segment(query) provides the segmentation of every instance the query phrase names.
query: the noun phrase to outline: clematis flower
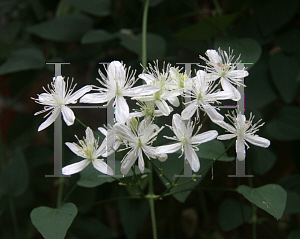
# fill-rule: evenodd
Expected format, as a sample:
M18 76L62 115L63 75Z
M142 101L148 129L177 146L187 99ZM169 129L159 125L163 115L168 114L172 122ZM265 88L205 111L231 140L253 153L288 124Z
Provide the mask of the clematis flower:
M76 83L72 88L72 81L69 87L68 84L68 79L66 84L63 76L58 76L53 78L53 82L51 82L51 89L48 84L48 90L43 87L46 92L39 95L37 99L33 98L36 103L40 104L45 105L44 110L35 113L34 116L45 112L50 111L45 117L49 116L46 121L45 121L39 126L38 131L40 131L46 128L52 124L58 116L61 111L64 121L68 126L73 125L75 118L73 111L66 105L69 104L75 104L79 98L92 89L92 86L85 86L80 89L74 93L72 93L76 86Z
M138 158L138 166L141 172L144 173L145 163L144 165L143 152L144 152L146 156L150 159L150 157L159 159L162 162L167 159L167 155L164 153L157 154L156 147L151 146L152 142L155 140L157 135L164 127L159 128L157 125L151 123L150 119L146 117L143 121L138 124L137 120L133 117L130 121L129 125L122 124L118 123L115 126L116 133L118 134L128 142L128 148L132 148L125 156L122 161L121 169L121 173L125 175L127 174L134 163Z
M203 66L207 72L211 73L211 80L216 80L220 78L220 80L223 90L232 92L234 93L232 99L238 101L241 97L239 91L232 85L241 85L245 86L240 82L242 78L248 76L248 72L244 70L236 70L237 64L240 63L239 57L232 63L234 56L232 50L229 55L224 51L219 49L219 53L215 50L206 50L206 54L209 60L201 56L199 57L206 62L207 66Z
M182 94L182 90L174 81L169 75L170 73L170 64L167 64L166 71L164 71L164 66L162 72L159 71L158 66L158 61L153 68L149 63L149 67L144 69L149 73L143 73L139 75L139 79L140 78L146 81L147 85L154 85L160 88L159 90L153 94L148 96L141 97L139 96L131 98L142 101L154 101L159 110L165 115L169 115L171 111L166 101L168 99L169 103L176 107L180 106L180 103L177 97Z
M109 102L114 99L115 113L117 122L125 123L129 115L129 107L124 97L125 96L131 97L136 96L142 96L152 94L159 90L159 87L152 85L143 85L132 88L136 81L134 77L135 72L129 74L126 69L120 61L114 61L109 64L107 71L107 79L99 69L99 72L102 80L96 79L107 88L95 87L101 93L93 93L87 94L79 100L82 103L102 103Z
M104 157L103 155L107 156L106 150L107 142L106 138L99 147L98 144L98 140L94 139L93 131L88 127L85 132L86 136L83 140L79 140L76 135L75 137L77 138L80 145L73 143L69 142L65 143L74 154L85 159L81 161L67 166L62 169L62 175L71 175L80 172L92 162L94 168L103 173L110 175L114 175L113 170L105 163L103 159L99 159L100 156Z
M267 139L254 134L260 129L257 129L265 124L263 123L259 125L260 120L256 123L252 125L254 117L250 112L250 117L248 121L247 121L245 116L240 113L236 115L233 110L232 115L226 114L227 117L235 127L223 121L218 124L229 132L229 134L221 135L216 139L223 140L227 140L235 137L237 138L236 143L236 148L237 156L238 160L243 161L245 158L245 145L250 148L246 141L254 145L266 148L270 146L270 141Z
M210 105L210 103L219 102L216 100L223 100L232 98L232 93L229 91L225 91L213 92L218 85L213 85L213 82L206 80L210 77L209 74L202 70L198 70L195 79L194 83L190 92L184 94L185 96L190 97L195 99L187 103L189 105L182 111L181 116L183 120L187 120L191 118L197 110L198 121L200 117L199 109L205 111L213 122L218 121L223 121L224 117L220 114L217 111L214 107Z
M192 88L193 78L190 78L190 76L180 72L181 70L183 70L178 67L171 67L170 70L170 76L173 80L179 87L183 89L188 90Z
M98 130L105 136L106 136L107 143L107 147L108 151L113 150L117 150L120 146L124 139L122 139L119 135L115 133L115 125L113 126L109 125L105 128L103 127L99 127Z
M173 116L171 129L175 135L174 137L163 136L168 139L180 141L180 142L173 144L161 146L157 147L157 154L162 152L167 153L173 153L181 149L182 153L179 157L184 153L186 159L194 172L198 172L200 168L200 162L195 150L197 151L199 150L197 147L198 145L212 140L216 138L218 134L217 130L212 130L199 134L197 134L200 129L200 126L194 136L192 135L194 128L193 122L189 122L186 124L182 119L179 114L174 114Z

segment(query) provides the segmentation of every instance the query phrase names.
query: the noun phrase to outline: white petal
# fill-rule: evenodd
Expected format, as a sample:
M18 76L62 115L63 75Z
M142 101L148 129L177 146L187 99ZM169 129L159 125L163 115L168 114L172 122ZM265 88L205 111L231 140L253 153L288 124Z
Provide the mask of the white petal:
M94 135L92 130L88 127L87 127L85 131L86 137L86 139L89 144L94 145Z
M121 62L117 61L112 61L109 65L107 70L108 80L112 82L114 81L118 82L119 87L120 86L124 86L125 84L126 72L124 68L124 67Z
M146 101L150 101L155 100L154 96L152 95L148 96L144 96L138 97L140 96L136 97L132 97L131 99L135 100Z
M204 98L208 100L206 101L210 101L223 100L232 99L234 96L232 91L219 91L219 92L208 94L210 95L205 95L208 97Z
M166 116L168 116L170 113L170 109L166 102L163 100L155 100L155 102L159 110Z
M107 138L104 138L104 139L98 149L96 150L95 155L96 158L101 156L102 155L106 153L107 147Z
M157 149L156 153L159 154L169 153L173 153L179 150L180 149L181 149L182 144L180 143L176 143L174 144L167 145L161 146L159 146L155 149Z
M237 159L240 161L243 161L245 158L245 153L246 155L244 142L243 138L237 137L236 146Z
M236 134L237 131L236 128L229 124L223 121L215 121L217 122L213 122L215 123L221 127L225 129L231 133Z
M85 86L75 92L66 100L66 104L72 104L76 103L78 99L88 92L92 90L92 86L90 85L86 85L88 86Z
M258 146L266 148L269 147L270 143L270 141L269 140L262 137L256 135L246 134L245 136L245 140L246 140L252 144Z
M114 175L114 173L112 169L101 159L96 159L92 161L92 163L94 167L94 168L103 173L109 175Z
M158 86L154 85L142 85L129 89L125 90L123 94L125 96L133 97L139 95L143 95L141 96L153 94L159 90L160 88Z
M86 158L86 156L84 152L83 152L81 147L75 143L66 142L65 144L72 152L81 157Z
M143 73L138 76L138 77L146 81L147 84L151 84L154 80L155 82L155 79L152 75Z
M208 115L210 119L214 122L219 121L223 121L224 119L224 117L219 113L218 112L214 107L208 104L204 105L203 106L203 107L205 111Z
M38 94L38 99L42 104L49 105L54 105L55 99L54 100L53 95L47 93L43 93L39 95Z
M209 60L215 63L222 63L222 60L220 56L216 50L208 50L207 49L206 54L209 58Z
M140 170L141 173L144 173L145 166L143 157L141 148L139 148L138 151L138 166Z
M62 106L61 110L62 112L63 118L66 124L69 126L74 124L75 116L73 112L70 108L66 106Z
M191 118L194 114L196 111L198 107L197 102L197 100L193 100L192 102L187 105L183 111L182 110L181 116L183 120L187 120Z
M48 117L46 121L45 121L39 126L38 131L40 131L46 128L52 124L56 119L57 117L60 113L60 108L55 108L52 112L50 116Z
M228 78L243 78L248 76L250 74L245 70L235 70L228 72L227 75Z
M233 93L233 97L231 99L235 101L239 101L241 97L241 95L239 91L227 80L223 77L221 79L221 83L222 87L225 91L229 91Z
M121 123L125 123L129 116L129 108L127 103L124 97L119 95L117 96L116 97L116 104L115 109L116 107L116 111L115 113L117 122Z
M181 138L185 137L186 132L184 131L186 131L186 127L184 122L179 114L174 114L172 120L172 128L174 132L177 137L177 138L181 139Z
M138 149L134 148L130 150L125 156L123 160L123 162L121 166L121 172L123 175L127 175L131 167L135 162L137 158L137 150Z
M117 123L115 126L116 134L117 134L124 139L130 142L134 142L136 137L132 132L127 126L123 124Z
M178 90L164 91L161 95L161 99L163 99L167 100L171 97L175 97L181 95L182 93L182 89L176 89Z
M228 140L233 138L237 136L234 134L223 134L225 135L221 135L216 138L219 140Z
M176 95L175 97L172 97L168 98L168 100L173 106L177 107L181 104L180 103Z
M194 172L198 172L200 168L200 162L198 157L195 151L190 145L186 145L184 148L185 152L185 158L189 163L191 167L191 168Z
M106 129L102 127L98 127L98 130L105 136L107 136L107 130Z
M90 162L91 161L89 161L85 159L86 160L83 160L79 162L69 165L63 168L62 169L62 174L65 175L71 175L79 172L83 170Z
M111 99L109 99L107 93L90 93L85 95L80 99L80 103L102 103L107 102Z
M113 149L116 150L120 147L121 143L122 142L118 140L116 141L115 142L113 146Z
M215 130L211 130L194 136L191 138L191 143L194 144L200 144L210 141L214 139L218 136L218 132Z

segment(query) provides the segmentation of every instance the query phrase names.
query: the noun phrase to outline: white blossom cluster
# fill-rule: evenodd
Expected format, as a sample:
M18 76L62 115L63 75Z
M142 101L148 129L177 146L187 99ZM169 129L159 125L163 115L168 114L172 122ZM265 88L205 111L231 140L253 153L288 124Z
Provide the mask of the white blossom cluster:
M237 157L240 161L245 159L245 145L249 147L246 142L262 147L270 146L270 141L255 134L261 125L252 124L253 118L251 114L248 122L242 113L226 115L233 125L226 123L223 116L213 104L218 103L222 100L232 100L237 101L242 97L236 87L241 84L241 79L249 75L245 69L235 70L240 58L233 62L234 57L231 51L229 55L224 51L206 50L207 58L199 57L205 61L206 65L196 72L196 77L191 77L180 70L168 64L159 71L158 61L144 69L144 73L135 78L135 71L133 72L119 61L114 61L110 63L104 75L99 69L101 79L97 79L102 86L86 86L73 93L74 87L68 85L61 76L54 78L46 93L41 93L35 101L40 104L45 105L44 109L36 114L49 111L47 120L40 125L38 132L52 124L61 111L64 120L68 126L74 124L75 116L73 112L67 105L76 103L80 97L79 103L103 103L108 104L111 100L115 109L116 124L105 128L99 127L99 129L106 137L100 146L89 126L86 130L86 138L78 140L79 144L66 142L69 149L85 160L63 167L63 174L70 175L81 171L91 162L96 169L105 174L113 175L113 170L105 163L103 158L122 147L120 150L128 150L122 161L121 172L126 175L137 160L139 169L143 173L145 168L144 155L149 159L157 159L163 162L168 159L168 155L181 149L182 153L194 172L198 172L200 168L200 162L196 153L198 145L215 139L224 140L236 137L236 145ZM182 104L186 105L180 114L172 114L172 126L168 126L174 133L174 137L163 136L168 139L178 141L174 144L151 146L164 127L160 127L155 124L155 118L159 117L170 116L174 110L174 107L178 107ZM193 133L195 126L200 120L200 110L204 111L212 121L227 130L229 134L218 136L217 130L211 130L198 134L201 126ZM140 109L130 109L125 98L125 97L135 100ZM134 86L138 79L143 79L144 85ZM179 102L186 97L192 98L188 103ZM190 120L196 114L196 121Z

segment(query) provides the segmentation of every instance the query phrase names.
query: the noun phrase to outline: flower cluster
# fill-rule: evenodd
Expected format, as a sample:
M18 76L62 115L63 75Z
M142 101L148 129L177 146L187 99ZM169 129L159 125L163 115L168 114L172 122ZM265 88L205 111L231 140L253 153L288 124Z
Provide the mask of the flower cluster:
M113 126L99 127L100 132L106 136L99 147L91 129L87 127L85 140L78 140L80 145L73 143L66 143L70 150L85 160L79 162L63 168L63 174L69 175L82 171L91 161L96 169L103 173L112 175L113 171L100 157L105 157L115 151L120 150L128 150L122 161L121 172L126 175L137 160L141 172L143 173L145 168L144 155L149 159L165 161L169 155L181 149L182 153L179 157L184 156L194 172L198 172L200 168L200 162L196 152L199 145L214 139L225 140L236 137L236 148L238 160L245 160L245 145L249 147L246 142L262 147L270 146L270 141L254 134L258 131L258 122L252 125L253 116L247 121L244 115L238 112L238 114L226 115L233 125L226 123L223 116L214 105L222 100L232 100L237 101L242 97L235 86L242 85L241 79L249 75L245 69L236 71L239 57L233 62L234 57L231 50L229 55L224 51L207 50L206 54L208 58L199 57L205 61L206 65L196 72L196 76L191 78L189 74L182 73L182 69L173 67L169 64L163 66L159 71L158 60L144 69L144 73L135 78L136 71L132 71L119 61L112 61L106 70L106 75L99 71L101 79L97 79L102 86L86 86L72 94L75 87L68 86L62 77L56 77L45 93L38 95L37 103L45 105L45 109L35 114L37 114L51 110L49 118L39 126L38 131L45 129L55 120L61 111L64 120L68 126L74 124L75 115L66 105L76 103L79 98L81 103L108 103L113 100L116 122ZM179 142L173 144L154 146L152 145L164 127L160 127L154 123L155 118L169 116L180 104L180 99L187 98L192 98L188 103L181 102L185 107L180 113L172 114L172 126L168 126L174 133L174 137L164 136L165 138ZM211 121L226 129L230 133L219 136L216 130L199 133L201 126L193 133L195 126L200 120L200 110L207 114ZM125 96L137 101L138 109L130 109L125 98ZM145 83L139 86L134 86L139 78ZM196 121L190 120L196 114Z

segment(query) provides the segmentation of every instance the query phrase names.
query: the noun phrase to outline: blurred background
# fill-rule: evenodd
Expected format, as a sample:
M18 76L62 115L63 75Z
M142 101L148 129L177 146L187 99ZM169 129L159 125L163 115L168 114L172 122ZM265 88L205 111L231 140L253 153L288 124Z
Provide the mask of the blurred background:
M251 111L255 116L254 123L260 119L266 122L258 134L272 141L268 150L253 146L247 151L246 172L255 176L251 182L246 178L229 178L228 174L235 174L234 147L227 152L228 162L216 162L212 171L207 169L207 174L194 184L203 188L181 197L170 196L155 202L159 238L244 239L258 238L300 239L299 217L300 213L300 161L299 157L300 123L300 97L299 92L300 70L300 8L298 0L244 0L150 0L147 45L148 62L158 59L161 67L164 61L182 67L179 63L205 63L199 59L199 55L205 56L206 49L233 49L236 57L240 54L242 62L247 64L249 75L245 80L246 118ZM56 207L59 179L44 177L53 174L53 125L38 133L38 126L46 119L33 115L44 108L30 99L45 91L41 88L50 84L54 75L54 67L45 62L67 62L71 64L62 66L62 75L73 79L77 89L88 84L101 85L95 79L99 78L98 69L105 70L98 64L118 60L138 71L136 76L142 72L141 61L141 35L144 0L54 0L50 1L34 0L0 0L0 120L1 124L0 145L0 239L34 239L43 238L33 225L29 213L38 206ZM121 186L116 182L89 182L83 172L64 180L63 197L65 202L73 202L79 210L78 214L67 233L66 239L152 238L152 233L148 202L125 200L104 202L112 198L136 194L135 189L129 186ZM210 189L217 188L235 188L242 184L258 187L273 183L281 185L287 192L287 206L280 221L260 209L254 210L246 199L234 192ZM98 109L74 109L75 116L94 130L106 123L105 113ZM63 142L76 142L75 134L81 139L84 135L85 128L77 122L68 128L63 121ZM206 160L212 160L211 151L224 150L230 142L215 143L199 156L203 166ZM66 165L80 160L64 145L62 164ZM202 130L217 129L220 134L224 134L224 130L214 125L207 118ZM156 174L154 191L158 194L165 190L163 183ZM160 117L158 125L171 124L171 117ZM257 238L252 235L253 223L257 223ZM183 160L174 155L173 159L183 165ZM117 154L117 159L121 159L124 154ZM157 144L168 142L163 138ZM173 136L167 130L164 135ZM137 109L133 101L130 106ZM221 113L226 113L228 109L222 109ZM201 69L193 64L193 69ZM222 102L227 105L235 102ZM178 108L173 113L182 111Z

